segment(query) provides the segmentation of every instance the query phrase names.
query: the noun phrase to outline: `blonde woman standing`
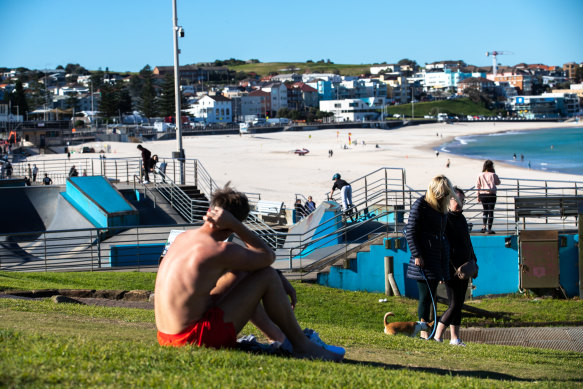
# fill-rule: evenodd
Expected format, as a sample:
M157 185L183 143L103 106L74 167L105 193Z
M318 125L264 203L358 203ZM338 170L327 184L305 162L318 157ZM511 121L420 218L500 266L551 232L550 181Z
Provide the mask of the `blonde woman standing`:
M431 295L435 296L436 289L440 281L445 281L449 280L448 257L444 235L447 222L448 207L451 198L455 196L452 185L447 177L440 175L432 179L425 194L414 203L410 211L406 231L406 236L411 254L411 258L407 271L407 277L417 281L419 292L418 315L419 320L430 321L431 303ZM421 337L427 337L426 332L421 332Z

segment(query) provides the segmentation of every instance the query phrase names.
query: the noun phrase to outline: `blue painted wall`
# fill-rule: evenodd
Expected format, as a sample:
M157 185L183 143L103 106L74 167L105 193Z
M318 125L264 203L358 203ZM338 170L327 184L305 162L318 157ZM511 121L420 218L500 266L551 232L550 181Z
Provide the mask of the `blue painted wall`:
M333 266L328 273L318 274L318 282L323 285L347 290L375 292L384 293L384 256L394 256L394 276L400 293L412 298L418 298L418 291L416 281L406 278L406 273L409 262L410 255L405 238L400 238L400 248L395 248L395 239L388 239L388 250L383 245L371 246L370 252L359 252L356 259L352 261L349 270ZM474 297L495 294L513 293L518 291L519 283L519 264L518 241L516 236L495 235L497 236L472 236L472 242L478 259L479 275L473 282L475 288L472 293ZM566 246L559 249L560 271L560 282L569 297L578 295L578 248L574 246L579 237L575 235L561 235L566 237ZM508 238L509 247L505 247Z
M568 296L579 296L579 272L578 247L575 246L579 239L579 235L560 235L560 240L563 236L566 240L566 247L559 247L559 258L560 284L565 290Z
M143 244L141 245L113 245L110 249L109 265L112 267L127 266L136 266L157 265L160 257L166 244Z

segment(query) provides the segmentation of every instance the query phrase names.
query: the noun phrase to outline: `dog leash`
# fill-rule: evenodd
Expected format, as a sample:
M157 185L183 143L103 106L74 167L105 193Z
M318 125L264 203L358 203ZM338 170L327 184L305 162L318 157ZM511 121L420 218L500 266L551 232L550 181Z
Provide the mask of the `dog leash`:
M434 312L434 323L432 333L425 339L428 340L432 339L435 333L437 326L437 316L436 305L435 300L431 291L431 288L425 274L424 270L420 267L419 268L422 276L426 283L427 284L430 295L432 301Z

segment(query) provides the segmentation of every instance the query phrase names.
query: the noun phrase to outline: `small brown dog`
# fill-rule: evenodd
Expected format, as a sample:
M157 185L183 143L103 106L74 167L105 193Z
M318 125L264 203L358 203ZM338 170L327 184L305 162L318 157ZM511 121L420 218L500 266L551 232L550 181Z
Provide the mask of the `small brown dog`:
M385 325L384 333L391 335L402 334L411 337L416 337L420 331L431 331L433 324L433 322L428 323L424 321L410 322L387 322L388 316L394 316L393 312L387 312L384 317L384 327Z

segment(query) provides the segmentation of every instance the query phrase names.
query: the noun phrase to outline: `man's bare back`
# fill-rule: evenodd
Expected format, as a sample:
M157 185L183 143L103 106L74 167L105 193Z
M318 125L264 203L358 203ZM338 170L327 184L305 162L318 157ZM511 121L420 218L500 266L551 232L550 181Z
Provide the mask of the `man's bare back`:
M159 268L155 289L155 313L159 344L177 346L192 343L214 347L229 347L234 343L236 335L250 320L269 337L280 336L290 342L297 357L339 361L344 357L310 341L303 332L296 320L293 310L295 303L295 292L287 280L270 266L276 260L273 250L258 236L242 224L248 213L247 197L243 194L226 187L213 193L212 205L204 218L205 223L198 229L180 234L171 245ZM244 242L245 247L234 243L224 242L233 232ZM225 204L234 214L216 204ZM240 278L234 273L246 273Z
M225 270L213 264L213 259L220 256L224 250L224 243L215 241L198 230L191 230L179 235L173 243L159 268L156 281L155 302L156 324L159 330L165 333L172 334L178 333L200 319L211 305L210 293Z
M177 334L201 318L206 311L211 307L211 292L215 288L220 277L230 270L256 270L270 265L273 260L273 253L267 246L261 247L263 251L258 254L249 248L245 248L234 243L223 242L231 233L220 233L216 231L208 223L196 230L191 230L179 235L171 245L159 268L155 288L155 304L156 324L159 331L169 334ZM230 226L236 223L233 216L222 210L216 210L212 213L217 217L217 221Z

